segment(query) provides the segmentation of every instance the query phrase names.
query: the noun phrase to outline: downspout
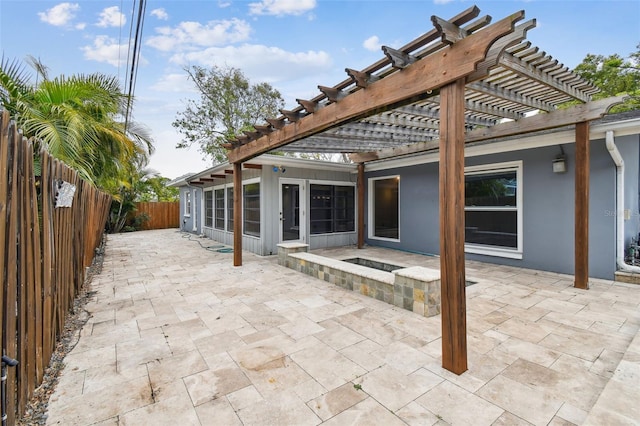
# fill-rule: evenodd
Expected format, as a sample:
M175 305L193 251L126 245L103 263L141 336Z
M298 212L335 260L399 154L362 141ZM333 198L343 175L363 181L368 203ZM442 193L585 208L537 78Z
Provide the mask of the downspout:
M618 270L627 272L640 273L640 267L627 264L624 259L624 162L620 153L615 143L613 131L606 131L605 141L607 149L616 166L616 254L616 262Z

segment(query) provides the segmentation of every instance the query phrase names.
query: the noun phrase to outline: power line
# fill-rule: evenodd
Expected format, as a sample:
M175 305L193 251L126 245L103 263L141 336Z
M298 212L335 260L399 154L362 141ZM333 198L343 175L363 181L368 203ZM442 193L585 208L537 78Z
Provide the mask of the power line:
M135 0L132 12L132 20L130 28L129 45L130 59L130 71L127 90L127 102L125 116L125 132L126 132L130 118L132 101L135 90L141 45L142 33L144 25L144 21L146 8L146 0L140 0L136 20L136 27L133 45L133 49L131 49L131 33L133 26L133 10L135 10ZM129 54L128 56L128 65L129 63Z

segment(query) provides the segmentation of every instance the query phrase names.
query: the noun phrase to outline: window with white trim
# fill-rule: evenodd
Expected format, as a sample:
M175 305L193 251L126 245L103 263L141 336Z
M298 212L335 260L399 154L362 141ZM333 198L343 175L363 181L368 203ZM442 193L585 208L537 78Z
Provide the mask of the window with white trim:
M190 216L191 214L191 191L189 190L188 189L185 195L185 216Z
M226 189L226 207L227 211L226 224L226 229L229 233L234 231L234 190L233 186L227 186Z
M225 216L224 218L225 212L225 207L224 188L214 189L215 213L215 228L220 230L224 230Z
M400 207L399 200L399 193L400 177L397 175L370 179L369 180L369 238L376 239L399 241L399 211Z
M522 258L522 161L470 167L465 169L465 250L470 253L475 253L514 258Z
M260 237L260 185L259 181L254 183L248 183L243 185L243 231L245 235L249 235L257 237Z
M204 226L209 228L213 227L213 191L207 189L204 193L204 206L205 210L204 215Z
M355 230L355 187L351 185L310 184L310 234L317 234L334 233L345 232L351 232Z

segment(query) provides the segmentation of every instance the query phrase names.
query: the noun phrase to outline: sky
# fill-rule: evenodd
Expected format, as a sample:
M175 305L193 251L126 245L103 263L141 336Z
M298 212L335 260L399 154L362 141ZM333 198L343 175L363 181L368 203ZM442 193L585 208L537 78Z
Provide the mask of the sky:
M174 148L182 137L171 124L185 107L185 100L199 98L194 86L188 79L184 68L191 66L229 66L240 69L252 83L268 82L283 95L286 110L297 107L296 98L309 99L319 94L318 85L333 86L347 78L344 68L362 69L383 57L381 46L400 47L432 29L431 15L449 19L475 4L495 22L519 10L525 10L525 20L536 18L537 26L528 32L527 40L572 70L588 54L629 56L640 42L640 0L510 0L473 2L460 0L174 0L147 0L141 35L140 58L135 87L134 120L147 126L154 139L155 150L148 167L171 179L211 167L211 161L203 159L196 146L186 149ZM0 47L5 58L24 62L29 55L37 58L48 67L50 77L98 72L118 76L124 88L128 76L127 59L132 31L140 2L132 0L87 0L65 1L33 0L0 0Z

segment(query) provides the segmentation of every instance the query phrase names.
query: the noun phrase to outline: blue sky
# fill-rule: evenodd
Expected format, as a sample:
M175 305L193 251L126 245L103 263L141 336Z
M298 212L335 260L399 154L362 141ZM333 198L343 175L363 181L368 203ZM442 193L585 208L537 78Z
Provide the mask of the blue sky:
M571 69L589 53L607 55L617 53L625 57L634 51L640 40L640 0L561 1L547 0L512 0L471 2L458 0L261 0L238 1L224 0L148 0L142 35L141 60L137 77L134 118L149 127L155 140L156 152L151 159L150 167L171 178L208 167L195 146L188 150L174 149L181 136L170 125L184 105L184 100L196 96L192 85L186 78L184 67L190 65L228 65L241 69L253 83L267 81L281 92L289 109L297 106L295 98L311 98L318 94L317 85L333 86L346 78L345 68L361 69L383 57L380 45L399 47L432 29L431 15L449 18L475 4L495 22L516 11L524 10L526 19L537 19L537 27L528 33L527 40ZM0 46L5 57L22 61L29 55L39 58L50 70L50 76L97 72L117 75L124 84L130 30L134 0L92 0L70 1L26 0L0 0Z

